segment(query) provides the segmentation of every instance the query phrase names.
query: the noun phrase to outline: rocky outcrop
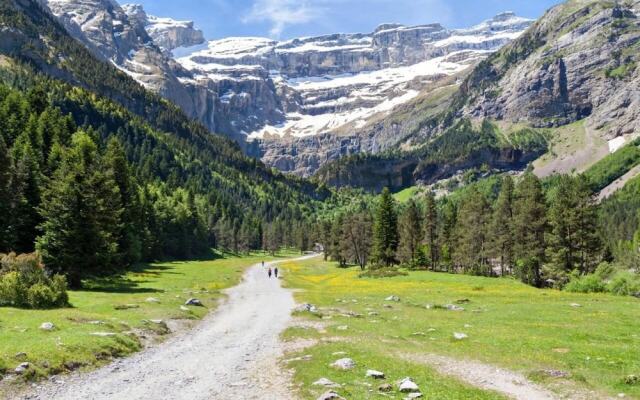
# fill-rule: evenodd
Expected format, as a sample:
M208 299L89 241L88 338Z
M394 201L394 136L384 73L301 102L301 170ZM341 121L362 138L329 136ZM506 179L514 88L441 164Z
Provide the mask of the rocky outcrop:
M111 63L149 89L158 93L181 107L188 116L199 120L213 131L216 127L216 105L218 101L218 94L204 85L194 84L192 74L175 61L156 44L147 30L154 18L148 16L141 7L122 7L113 0L39 0L41 4L55 16L72 36L83 43L99 58ZM178 41L166 47L168 51Z
M125 13L129 16L130 20L135 20L139 24L143 26L155 44L165 51L169 52L180 47L190 47L204 43L205 39L202 31L195 28L193 21L179 21L169 18L165 18L147 15L142 6L137 4L127 4L122 6Z
M637 45L640 41L640 19L637 12L639 1L615 5L597 1L580 1L574 0L552 9L525 35L491 59L483 69L478 69L470 79L473 84L467 91L469 97L464 112L472 117L485 117L517 123L524 123L537 127L555 127L585 119L588 128L601 132L602 138L609 139L625 134L640 133L640 72ZM516 54L525 47L530 47L530 52L516 62L505 65L498 57L510 54Z

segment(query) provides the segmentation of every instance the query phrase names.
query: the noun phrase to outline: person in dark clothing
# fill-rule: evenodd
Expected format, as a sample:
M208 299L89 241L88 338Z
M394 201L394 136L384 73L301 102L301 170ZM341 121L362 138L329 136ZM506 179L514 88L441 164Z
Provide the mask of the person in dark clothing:
M277 266L274 270L274 274L275 278L278 278L278 270Z
M268 271L268 277L271 278L272 272L271 268L269 268Z

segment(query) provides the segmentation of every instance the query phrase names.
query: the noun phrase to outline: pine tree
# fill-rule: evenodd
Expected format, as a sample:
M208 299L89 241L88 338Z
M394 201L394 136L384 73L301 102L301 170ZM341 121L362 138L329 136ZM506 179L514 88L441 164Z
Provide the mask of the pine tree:
M82 278L90 275L114 271L118 247L116 233L121 229L120 224L121 210L118 205L119 192L118 187L112 177L104 173L96 146L88 135L79 131L73 138L73 146L66 154L60 167L46 186L42 206L40 211L44 221L41 225L42 235L37 238L37 248L40 252L47 267L55 272L66 274L71 287L80 287Z
M492 238L491 236L493 254L500 260L501 270L502 277L508 272L513 271L513 249L514 245L513 230L513 214L514 186L513 179L508 174L502 179L500 192L494 208L491 226Z
M454 272L454 266L453 262L455 257L455 251L457 243L456 240L455 228L457 224L457 217L458 212L456 204L451 201L446 201L443 206L441 234L439 236L441 259L446 264L448 272Z
M14 196L13 212L14 250L23 253L31 252L34 247L34 242L37 235L37 225L42 221L36 208L40 206L41 196L42 175L40 171L38 160L39 158L32 146L31 141L27 133L23 132L16 140L12 150L13 168L13 175L10 189Z
M437 207L434 195L431 191L426 195L425 208L425 234L426 244L428 247L430 263L430 268L433 270L437 270L439 262L440 254L438 239L438 228L439 230Z
M14 232L12 226L13 213L12 206L12 195L10 186L11 174L11 167L12 163L9 152L2 135L0 135L0 253L7 253L13 248L14 240Z
M130 168L122 145L117 139L113 138L108 141L104 157L104 163L108 173L112 176L119 190L118 208L123 208L122 219L122 230L116 234L121 258L120 262L126 265L140 260L142 256L141 243L137 228L141 225L140 209L137 203L136 188L131 176Z
M413 266L415 264L417 253L422 241L422 216L417 204L412 198L408 202L399 219L399 252L400 260Z
M536 286L541 286L541 268L545 260L545 234L547 227L547 220L545 198L540 181L533 173L527 172L517 187L514 205L514 238L515 242L514 253L517 274L523 282Z
M396 257L396 253L398 246L398 234L396 205L393 197L388 188L385 188L382 193L379 202L375 215L373 234L374 238L373 253L372 257L373 261L379 265L388 267L397 263Z
M457 264L463 267L466 272L470 271L478 275L490 275L491 271L488 264L488 227L490 212L490 208L486 197L473 186L468 195L463 200L460 207L456 229L457 242L456 257Z
M566 281L569 273L577 269L583 274L593 272L597 263L597 258L600 248L600 243L598 232L596 210L587 179L583 176L576 177L562 176L549 210L549 220L551 228L548 237L549 246L547 250L550 271L555 279Z

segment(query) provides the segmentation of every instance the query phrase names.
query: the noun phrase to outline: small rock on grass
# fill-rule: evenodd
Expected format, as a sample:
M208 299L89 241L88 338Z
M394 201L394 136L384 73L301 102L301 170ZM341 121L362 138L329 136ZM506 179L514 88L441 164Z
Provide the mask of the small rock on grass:
M306 311L313 313L317 312L317 308L315 305L307 303L306 303L296 307L294 310L296 312L308 312Z
M383 379L385 378L385 374L382 372L374 370L368 370L367 369L365 377L370 377L376 379Z
M340 385L328 379L323 377L313 383L312 385L316 386L331 387L340 387Z
M463 311L466 310L462 307L457 305L452 304L448 304L445 306L448 310L453 311Z
M203 305L201 301L199 299L195 298L189 298L185 303L186 306L197 306L202 307Z
M571 303L570 306L576 308L578 308L582 307L580 304L576 303Z
M346 400L334 391L329 391L324 393L316 400Z
M40 329L46 331L51 331L55 329L55 325L53 323L49 322L45 322L40 325Z
M353 369L356 365L355 361L349 358L344 358L337 360L330 365L333 367L342 370L348 370Z
M410 400L420 398L424 397L422 396L424 395L420 392L415 392L413 393L409 393L404 399L406 400Z
M393 386L392 385L388 383L383 383L385 384L382 384L378 387L378 391L383 392L390 392L393 390Z
M27 353L23 352L20 352L14 355L14 359L19 360L25 360L27 357Z
M337 326L337 328L336 329L340 331L344 331L348 330L348 326L346 325L340 325L342 326Z
M454 331L453 336L456 340L462 340L468 338L468 335L464 333L455 332Z
M26 362L22 362L24 363L19 364L14 370L15 373L19 375L20 375L27 371L30 367L30 363Z
M399 390L400 392L407 393L419 392L419 387L411 378L407 377L400 381L399 386L398 384Z
M150 297L145 300L145 301L149 303L160 303L160 300L154 297Z
M400 299L399 297L395 295L392 295L390 296L386 298L385 297L385 301L389 301L398 302L400 301Z

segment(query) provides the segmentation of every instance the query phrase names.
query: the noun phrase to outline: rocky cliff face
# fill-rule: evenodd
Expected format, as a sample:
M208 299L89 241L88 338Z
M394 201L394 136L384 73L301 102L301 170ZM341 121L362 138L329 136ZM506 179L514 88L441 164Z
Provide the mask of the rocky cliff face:
M616 4L599 1L580 1L574 0L550 10L529 32L498 56L492 58L470 78L466 92L469 97L463 113L476 117L486 117L518 123L525 123L535 127L555 127L585 119L588 128L599 131L603 137L608 139L627 134L640 133L640 71L638 67L640 48L639 1ZM527 46L531 50L521 53ZM509 57L514 57L514 61L509 62Z
M542 175L584 169L640 134L640 2L636 0L618 3L588 0L571 0L550 10L521 36L491 55L472 70L458 88L435 100L415 104L414 109L406 112L395 111L376 124L370 124L361 129L360 136L370 135L376 130L380 136L402 131L401 139L390 147L401 152L393 158L399 163L418 154L421 159L432 157L430 146L434 141L454 142L461 130L450 129L464 119L476 126L488 121L495 126L495 134L504 142L514 146L514 137L535 137L537 131L548 138L551 151L547 156L552 160L549 165L536 163L536 172ZM512 151L510 158L492 151L442 162L460 169L478 167L483 163L500 168L517 166L530 161L532 156L539 155L540 148L535 145L533 151L519 155ZM366 175L379 160L363 158L348 164L325 167L321 179L349 186L350 177L354 178L353 185L371 184ZM559 140L571 143L571 153L555 155L556 136L571 123L578 123L585 131ZM441 166L435 170L423 166L415 169L412 174L414 180L428 183L448 169ZM397 171L389 167L388 172L397 179ZM348 170L360 171L361 176L355 175ZM491 157L476 157L483 153ZM475 134L466 128L461 131Z
M63 25L72 36L86 45L98 58L112 63L121 70L135 79L147 88L156 92L180 106L190 117L198 119L211 129L215 129L215 107L218 100L217 92L211 90L205 85L190 84L193 76L170 56L169 51L178 46L190 45L197 42L202 33L194 30L192 23L176 22L168 23L169 20L148 16L140 6L131 6L121 7L115 0L39 0Z
M151 16L147 14L141 5L135 4L127 4L122 6L123 11L127 14L130 20L135 20L139 25L143 26L155 44L165 51L169 52L181 47L190 47L204 43L205 39L202 31L195 28L193 21L178 21L170 18Z
M216 88L222 99L222 108L216 111L218 121L225 121L226 126L218 125L219 131L232 133L246 138L249 153L282 170L305 176L313 174L320 165L344 155L365 151L378 152L394 141L386 134L379 138L375 131L354 134L375 119L418 97L422 91L465 70L520 35L533 22L506 12L471 29L449 30L438 24L409 27L398 25L382 25L371 34L336 34L280 42L262 38L231 38L209 42L208 48L177 60L196 77L191 83Z

